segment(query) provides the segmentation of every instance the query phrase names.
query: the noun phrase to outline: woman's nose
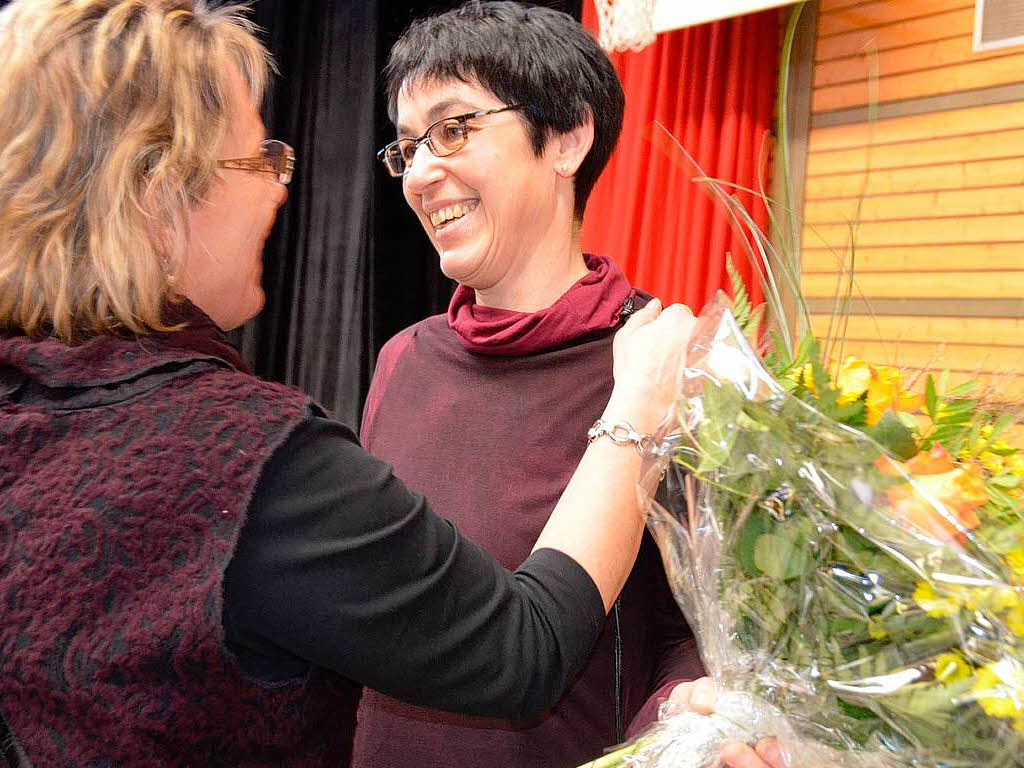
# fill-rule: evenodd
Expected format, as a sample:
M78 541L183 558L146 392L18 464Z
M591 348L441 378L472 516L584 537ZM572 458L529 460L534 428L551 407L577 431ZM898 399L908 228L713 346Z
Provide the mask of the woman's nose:
M287 201L289 194L288 186L275 180L274 183L275 190L274 192L275 210L278 209Z
M442 159L435 156L424 142L418 146L413 156L411 165L405 175L403 181L408 191L413 194L419 194L431 184L437 181L444 175L444 164Z

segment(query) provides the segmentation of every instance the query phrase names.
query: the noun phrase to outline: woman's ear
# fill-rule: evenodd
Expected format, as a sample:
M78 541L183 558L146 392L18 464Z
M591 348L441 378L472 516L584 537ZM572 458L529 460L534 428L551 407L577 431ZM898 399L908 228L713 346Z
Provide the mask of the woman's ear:
M593 117L588 114L583 122L578 126L564 133L558 134L553 138L554 148L553 160L556 173L566 178L574 177L593 144L594 134Z

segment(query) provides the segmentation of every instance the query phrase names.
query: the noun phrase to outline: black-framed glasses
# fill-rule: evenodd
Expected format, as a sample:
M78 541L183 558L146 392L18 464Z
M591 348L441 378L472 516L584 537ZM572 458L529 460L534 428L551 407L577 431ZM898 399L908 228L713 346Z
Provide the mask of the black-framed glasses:
M277 181L285 186L291 181L295 165L295 154L293 148L286 143L275 139L269 139L262 142L260 146L260 155L255 157L227 159L218 161L218 167L239 170L257 172L273 173L277 175Z
M453 154L467 144L469 133L468 121L479 117L522 108L520 104L514 104L491 109L481 110L465 114L441 119L429 126L423 135L417 138L403 137L387 145L376 153L390 174L395 177L404 176L410 169L416 152L420 145L425 143L432 154L439 158Z

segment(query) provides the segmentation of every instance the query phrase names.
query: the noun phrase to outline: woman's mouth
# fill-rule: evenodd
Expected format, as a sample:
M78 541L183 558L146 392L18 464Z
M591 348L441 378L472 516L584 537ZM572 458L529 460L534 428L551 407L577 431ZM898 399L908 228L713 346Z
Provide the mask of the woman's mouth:
M440 231L454 222L457 221L477 207L478 201L472 200L470 201L460 202L434 211L429 214L429 218L432 225L436 231Z

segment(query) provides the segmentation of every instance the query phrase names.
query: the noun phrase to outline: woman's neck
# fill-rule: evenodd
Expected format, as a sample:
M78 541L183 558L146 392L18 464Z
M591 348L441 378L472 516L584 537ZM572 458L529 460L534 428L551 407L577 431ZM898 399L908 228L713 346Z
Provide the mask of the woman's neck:
M516 272L489 289L476 289L475 296L477 305L523 312L535 312L551 306L574 284L589 272L583 256L578 236L574 234L567 246L543 251L535 250L516 264Z

